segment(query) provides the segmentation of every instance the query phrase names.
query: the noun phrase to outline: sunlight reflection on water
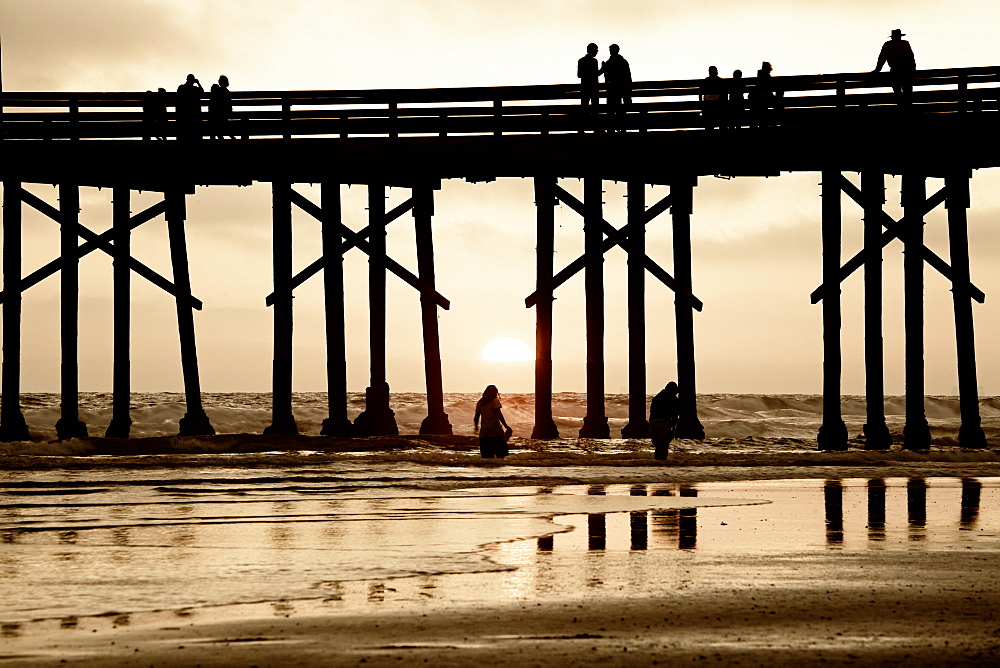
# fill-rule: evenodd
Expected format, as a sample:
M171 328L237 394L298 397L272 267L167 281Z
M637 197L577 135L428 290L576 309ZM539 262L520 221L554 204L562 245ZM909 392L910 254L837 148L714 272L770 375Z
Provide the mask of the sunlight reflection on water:
M440 491L415 489L419 481L374 489L331 480L330 472L297 472L294 477L220 469L202 479L169 479L146 472L111 478L105 472L76 474L42 482L9 475L0 480L0 615L2 622L297 599L335 599L364 588L367 599L433 596L435 586L414 590L414 576L508 570L493 594L499 600L522 599L576 587L639 586L644 578L666 576L647 572L644 554L666 551L675 554L727 555L864 550L996 550L1000 544L1000 479L904 478L680 484L676 483L540 486ZM578 560L582 577L569 584L545 565Z

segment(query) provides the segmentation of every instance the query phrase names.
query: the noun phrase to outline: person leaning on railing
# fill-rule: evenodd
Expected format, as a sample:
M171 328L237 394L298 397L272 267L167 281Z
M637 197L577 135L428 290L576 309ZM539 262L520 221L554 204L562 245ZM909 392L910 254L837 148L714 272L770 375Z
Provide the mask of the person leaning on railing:
M892 86L894 92L908 95L912 92L913 78L916 70L915 57L908 41L900 39L905 35L900 29L892 29L890 40L884 43L880 52L876 67L872 72L878 72L882 70L883 65L888 64L893 79Z
M178 86L176 105L177 119L180 126L179 137L188 138L200 138L201 134L198 128L201 112L201 97L205 91L196 77L192 74L188 74L185 83Z

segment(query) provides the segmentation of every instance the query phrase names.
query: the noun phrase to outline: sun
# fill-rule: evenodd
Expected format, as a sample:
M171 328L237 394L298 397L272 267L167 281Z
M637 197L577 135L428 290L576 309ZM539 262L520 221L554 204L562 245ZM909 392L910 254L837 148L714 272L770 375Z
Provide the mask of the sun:
M491 342L485 346L482 352L482 360L491 361L529 361L534 359L532 352L524 342L516 338L510 337L501 337Z

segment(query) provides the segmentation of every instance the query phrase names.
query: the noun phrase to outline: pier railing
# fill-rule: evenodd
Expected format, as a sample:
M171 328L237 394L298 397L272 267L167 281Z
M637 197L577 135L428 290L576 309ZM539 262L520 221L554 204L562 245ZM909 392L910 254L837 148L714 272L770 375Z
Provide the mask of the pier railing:
M704 117L699 96L704 79L633 82L631 104L615 109L602 103L596 116L587 115L580 106L578 85L548 85L420 89L231 92L233 110L222 124L212 123L207 114L209 95L202 96L202 113L196 124L179 120L176 113L177 93L66 93L12 92L2 93L2 139L26 140L134 139L138 138L224 135L247 139L309 137L372 137L492 135L566 133L606 129L641 131L684 130L719 127L846 124L899 116L977 113L1000 110L1000 66L918 71L912 79L913 94L891 93L893 77L888 73L851 73L773 77L764 84L773 95L766 112L754 112L746 99L742 105L727 105L709 120ZM152 99L168 108L166 120L157 119L149 110ZM743 92L752 93L762 83L750 77L743 79Z

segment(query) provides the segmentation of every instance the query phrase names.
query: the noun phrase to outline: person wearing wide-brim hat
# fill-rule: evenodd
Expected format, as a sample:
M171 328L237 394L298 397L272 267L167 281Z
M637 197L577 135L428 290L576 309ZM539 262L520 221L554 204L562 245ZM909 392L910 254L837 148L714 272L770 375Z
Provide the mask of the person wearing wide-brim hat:
M893 90L897 93L903 92L908 93L912 91L912 78L916 68L914 54L908 41L901 39L905 34L898 28L892 30L889 41L885 42L879 55L877 65L873 72L879 72L886 62L889 66L890 72L894 75Z

